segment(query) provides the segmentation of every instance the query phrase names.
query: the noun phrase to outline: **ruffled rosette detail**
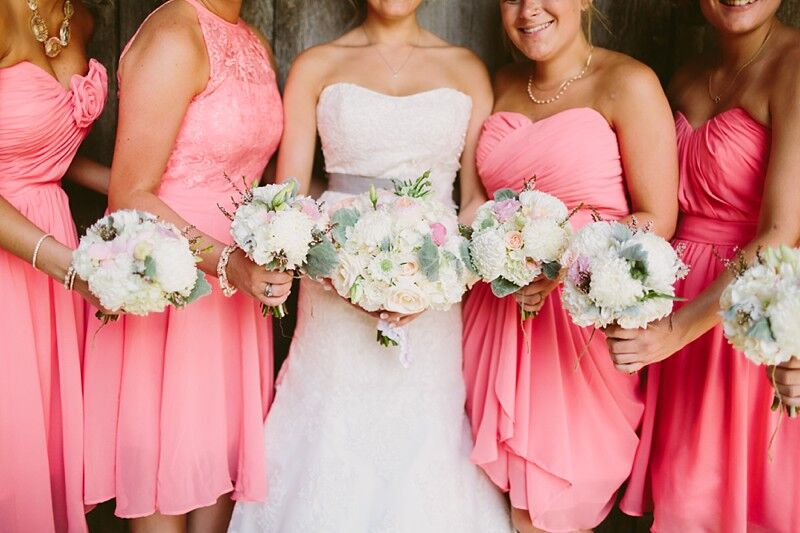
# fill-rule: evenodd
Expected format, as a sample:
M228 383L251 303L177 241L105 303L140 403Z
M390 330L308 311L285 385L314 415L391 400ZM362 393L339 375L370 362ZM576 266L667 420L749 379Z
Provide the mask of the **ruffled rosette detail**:
M89 61L89 72L84 76L75 75L71 79L71 91L73 103L73 118L78 128L88 128L101 114L107 98L108 90L108 80L106 68L94 58Z

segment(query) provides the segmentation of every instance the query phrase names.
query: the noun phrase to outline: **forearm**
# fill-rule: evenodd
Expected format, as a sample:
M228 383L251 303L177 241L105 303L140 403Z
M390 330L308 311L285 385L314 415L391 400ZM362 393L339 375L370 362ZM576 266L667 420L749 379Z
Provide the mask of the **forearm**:
M84 187L104 195L108 194L108 190L110 175L110 169L103 165L85 157L79 156L74 159L65 176L69 180Z
M673 319L673 326L679 328L684 346L696 339L720 323L721 319L719 300L724 290L734 279L734 273L727 267L705 290L675 313ZM775 247L783 244L793 246L795 238L777 231L768 231L759 235L740 250L747 265L752 263L758 250L768 247ZM736 256L732 261L739 261Z
M0 219L4 221L0 226L0 247L27 262L31 262L35 248L45 232L30 221L5 199L0 196ZM42 239L37 256L36 267L55 279L62 280L65 275L71 261L71 249L52 238Z
M160 198L152 192L139 190L140 191L131 191L124 194L112 194L110 198L110 210L133 209L149 212L183 230L192 224L187 221ZM208 275L217 276L216 269L222 251L226 244L219 241L195 228L189 233L190 238L199 238L198 247L205 250L199 256L202 261L197 264L199 268Z

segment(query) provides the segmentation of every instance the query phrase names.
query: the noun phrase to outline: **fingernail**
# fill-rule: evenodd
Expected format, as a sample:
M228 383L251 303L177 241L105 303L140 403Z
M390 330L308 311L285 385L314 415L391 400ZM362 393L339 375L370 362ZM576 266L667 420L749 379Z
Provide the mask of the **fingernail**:
M384 320L388 318L388 314L386 313L381 313L380 316L380 318Z

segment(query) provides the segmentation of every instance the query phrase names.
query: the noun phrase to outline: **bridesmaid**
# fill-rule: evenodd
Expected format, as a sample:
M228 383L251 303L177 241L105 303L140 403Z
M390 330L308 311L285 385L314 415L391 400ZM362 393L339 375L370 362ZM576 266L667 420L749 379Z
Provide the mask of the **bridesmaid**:
M509 492L515 524L519 532L588 530L600 524L614 504L616 491L629 475L638 442L636 431L643 409L638 377L615 372L602 334L574 326L560 302L558 283L540 279L514 296L496 300L485 283L474 288L464 308L464 368L468 391L467 405L475 439L472 457L502 490ZM582 30L582 17L591 17L592 3L585 0L507 0L500 3L503 26L510 41L529 61L505 67L496 75L494 114L485 122L477 151L478 170L489 195L502 188L518 189L535 173L537 189L556 195L572 209L585 202L607 219L636 220L641 226L650 223L659 235L671 237L677 214L677 162L674 133L668 103L653 71L627 56L592 46ZM571 219L575 229L591 221L591 210L583 209ZM519 305L539 316L520 324Z
M1 2L0 7L0 221L0 293L4 297L0 312L0 418L0 530L7 532L86 532L82 494L83 487L81 366L84 326L84 303L78 294L70 293L68 270L77 239L66 196L60 186L78 148L102 110L107 89L105 68L95 60L87 61L85 46L93 30L91 17L80 1L42 0L35 2ZM71 179L103 192L107 185L107 175L83 163L72 168ZM72 31L68 41L50 41L49 55L31 30L32 17L42 20L47 34L54 35L66 20ZM71 289L94 302L85 283L76 279Z
M744 6L721 0L700 0L701 11L716 32L718 48L679 71L669 89L675 106L680 162L680 221L675 241L686 248L684 259L691 267L690 275L678 286L678 294L690 300L666 319L645 330L608 330L610 351L619 370L636 371L648 364L664 361L648 369L647 402L640 450L622 509L638 515L654 504L654 531L748 531L795 532L800 530L800 508L796 505L800 487L800 422L784 421L770 446L779 416L768 411L774 395L765 371L745 359L725 341L720 324L718 297L732 278L719 257L729 258L740 248L750 261L758 247L795 244L800 237L800 187L796 176L800 165L800 32L782 25L775 16L781 0L757 0ZM797 397L797 390L778 386L789 397ZM787 372L777 375L784 384Z
M86 503L93 504L116 497L116 515L132 519L132 531L224 531L235 499L264 500L266 491L263 451L263 421L272 396L273 375L271 323L261 316L259 304L276 305L285 301L290 289L290 274L266 272L230 246L229 223L216 204L230 206L234 190L225 177L259 179L279 142L282 129L282 108L267 42L240 19L240 0L171 0L150 16L124 51L120 63L120 113L116 150L111 172L110 209L133 208L147 210L175 224L213 249L202 254L200 266L207 274L220 276L212 294L183 310L142 317L127 317L101 331L87 349L85 376L86 426Z

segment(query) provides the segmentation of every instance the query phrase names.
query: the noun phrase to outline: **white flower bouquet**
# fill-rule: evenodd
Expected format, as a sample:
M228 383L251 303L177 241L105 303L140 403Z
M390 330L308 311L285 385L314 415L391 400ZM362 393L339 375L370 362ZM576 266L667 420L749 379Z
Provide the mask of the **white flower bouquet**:
M444 310L461 301L463 294L477 279L468 257L468 241L459 234L455 211L431 197L429 176L427 172L414 181L394 181L394 191L372 189L367 193L344 200L332 214L334 244L338 252L339 262L332 275L332 284L338 294L369 312L384 311L415 315L428 309ZM404 349L404 331L382 321L378 325L377 341L386 346L400 346L403 365L410 363Z
M234 185L241 198L235 203L236 209L232 215L220 206L224 214L232 221L231 234L237 246L241 248L250 259L258 265L274 271L299 271L313 278L330 277L336 262L336 253L328 236L330 229L329 218L313 198L296 194L296 182L292 180L285 183L268 185L241 190ZM286 306L269 307L262 305L262 312L266 317L269 313L278 318L286 317Z
M160 220L150 213L132 210L120 210L104 217L91 226L80 240L78 248L74 251L72 264L77 275L88 283L90 291L99 299L102 306L111 311L140 315L162 311L169 305L180 308L211 292L211 288L202 272L196 266L199 261L189 241L173 224ZM98 317L108 322L111 318L98 312Z
M777 365L787 362L794 356L800 354L800 250L784 246L759 251L754 263L748 267L741 258L735 266L737 277L724 291L720 299L722 311L724 333L729 342L755 364L767 366ZM796 408L788 407L789 416L796 416ZM780 401L777 397L773 409L778 409Z
M495 297L504 297L529 284L542 273L550 279L557 279L561 270L561 259L568 246L572 231L569 221L570 214L565 204L555 197L534 189L535 178L529 181L522 192L518 194L509 188L496 191L494 198L479 208L471 228L467 233L470 237L470 255L476 270L483 280L490 284ZM527 319L530 315L522 310L522 318Z
M625 329L644 328L653 321L666 317L671 313L675 296L674 283L688 274L688 267L682 262L674 248L664 239L646 229L638 229L634 223L630 227L615 221L596 221L585 226L575 234L565 255L566 277L562 294L562 302L576 325L602 328L614 323Z

